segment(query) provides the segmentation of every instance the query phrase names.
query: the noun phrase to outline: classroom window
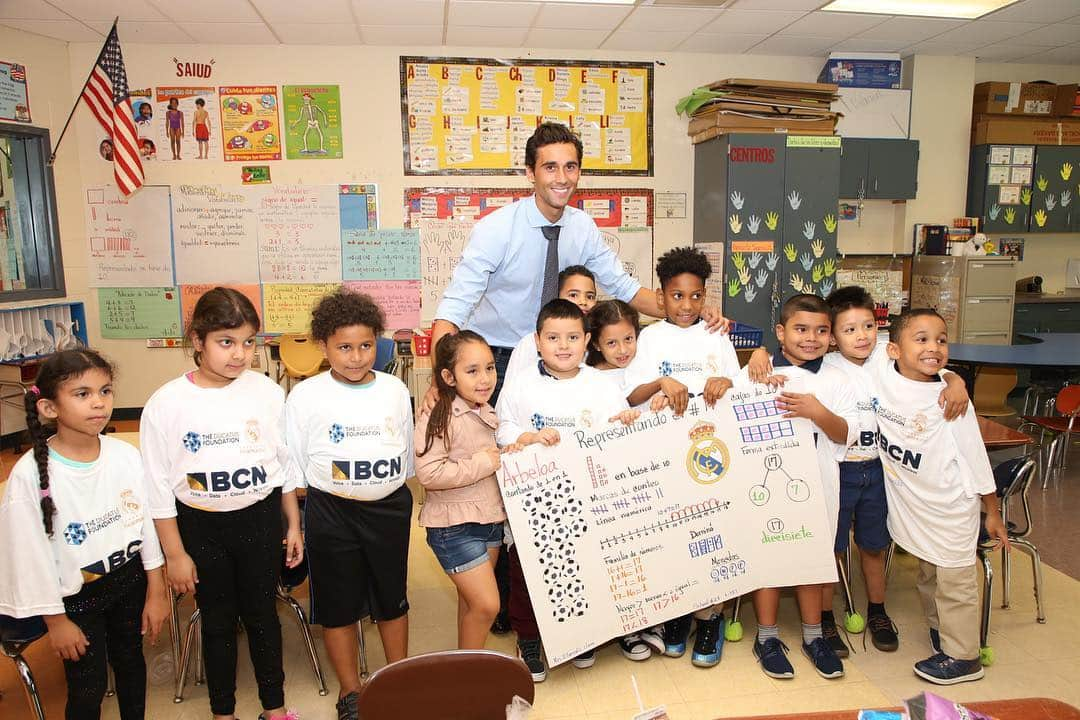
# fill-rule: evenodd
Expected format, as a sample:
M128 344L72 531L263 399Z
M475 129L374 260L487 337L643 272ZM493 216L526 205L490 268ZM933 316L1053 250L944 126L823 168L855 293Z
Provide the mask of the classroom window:
M56 209L55 190L52 169L48 164L51 147L48 129L0 123L0 302L20 301L31 299L64 297L65 291Z

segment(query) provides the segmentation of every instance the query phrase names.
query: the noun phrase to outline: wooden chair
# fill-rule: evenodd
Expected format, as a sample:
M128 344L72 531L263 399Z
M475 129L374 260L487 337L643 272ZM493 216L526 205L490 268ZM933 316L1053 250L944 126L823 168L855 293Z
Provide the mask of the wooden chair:
M376 670L361 688L358 703L359 716L365 720L397 720L401 718L438 718L442 720L505 720L507 707L516 694L531 703L534 698L534 685L528 670L522 661L493 651L483 650L449 650L409 657Z
M280 360L285 370L287 378L286 391L290 390L294 380L301 380L318 374L324 360L323 353L310 336L299 334L282 334L278 340L279 346Z
M1016 414L1016 410L1008 405L1007 399L1009 394L1017 385L1017 372L1015 368L986 366L979 369L974 383L974 405L977 414L986 417L1002 417Z

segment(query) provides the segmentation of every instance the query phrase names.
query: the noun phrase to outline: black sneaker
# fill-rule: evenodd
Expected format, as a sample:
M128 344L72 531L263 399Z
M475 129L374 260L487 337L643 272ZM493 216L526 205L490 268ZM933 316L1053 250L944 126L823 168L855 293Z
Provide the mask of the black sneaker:
M652 654L652 650L649 644L642 638L641 634L633 633L619 638L618 643L623 655L629 660L638 661L643 661L649 659Z
M763 672L770 677L778 679L790 679L794 677L794 670L786 655L788 649L786 645L777 638L770 638L762 642L755 641L753 649L754 654L761 664Z
M670 657L680 657L685 653L687 640L690 632L692 615L687 615L667 621L664 625L664 633L665 649L664 654Z
M835 617L823 615L821 621L822 634L824 639L828 645L839 658L847 658L849 655L849 649L841 637L834 618Z
M720 663L724 641L724 631L725 619L722 614L714 614L707 620L697 620L697 627L696 640L692 654L692 664L699 667L712 667Z
M896 626L887 614L875 614L869 616L867 624L872 643L879 651L892 652L898 650L898 632Z
M497 615L490 629L491 633L497 635L503 635L511 631L511 627L508 614L508 611L500 611Z
M582 669L586 669L592 667L595 663L595 649L590 649L573 658L572 663L575 668Z
M526 665L535 684L542 682L546 679L546 670L542 655L542 645L539 639L533 640L518 640L517 647L518 656Z
M833 679L843 677L844 673L842 662L830 645L822 638L816 638L809 644L803 643L802 648L806 657L810 659L819 675L827 679Z
M937 654L942 654L941 640L939 630L930 627L929 634L930 644L936 655Z
M359 693L354 691L342 697L337 701L336 706L338 716L338 720L358 720L359 717L357 704Z
M951 685L964 682L978 680L984 677L984 670L978 658L971 660L959 660L943 653L939 653L915 664L914 671L917 676L932 683L940 685Z

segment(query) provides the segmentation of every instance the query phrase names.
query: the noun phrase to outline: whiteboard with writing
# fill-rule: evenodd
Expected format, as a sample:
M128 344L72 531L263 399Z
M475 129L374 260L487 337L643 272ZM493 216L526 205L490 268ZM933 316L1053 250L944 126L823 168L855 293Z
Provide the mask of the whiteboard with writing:
M259 271L256 208L248 188L184 184L173 188L172 217L178 284L259 283Z
M729 392L710 410L699 397L692 399L684 417L646 412L633 426L601 424L584 413L575 427L559 428L560 442L552 447L530 446L521 452L503 455L499 484L549 662L554 666L615 638L762 588L836 581L831 526L826 511L811 428L807 420L782 418L775 404L776 391L763 386Z
M90 287L155 287L172 286L174 282L170 224L170 195L168 186L144 186L126 199L114 186L87 187L85 195L85 209Z

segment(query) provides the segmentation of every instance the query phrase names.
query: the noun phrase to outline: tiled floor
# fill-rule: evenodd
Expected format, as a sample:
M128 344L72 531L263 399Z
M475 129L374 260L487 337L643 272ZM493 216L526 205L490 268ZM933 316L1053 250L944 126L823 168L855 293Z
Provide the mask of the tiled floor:
M637 709L630 681L634 675L646 705L666 704L671 717L680 720L844 708L889 706L930 687L911 674L912 663L930 654L925 627L914 586L915 564L909 556L899 556L891 577L888 606L901 631L901 650L888 654L862 648L860 636L853 636L857 651L846 663L847 677L834 681L820 679L797 650L791 656L798 677L789 681L771 680L761 673L750 651L755 622L748 606L743 615L746 640L727 644L721 665L709 670L694 669L688 659L655 658L641 663L627 662L613 645L600 650L596 666L583 672L568 665L551 670L547 681L537 686L533 718L604 718L629 720ZM1074 522L1080 508L1079 470L1072 467L1045 492L1033 488L1031 496L1038 523L1035 538L1050 566L1068 568L1069 574L1045 568L1047 625L1036 624L1029 563L1021 554L1014 559L1013 608L1001 611L997 590L990 641L997 658L984 680L936 691L957 701L1049 695L1080 707L1080 616L1073 611L1080 599L1080 526ZM411 654L448 648L455 644L455 593L419 533L414 531L410 554ZM331 697L320 697L296 628L282 612L283 632L286 645L287 703L305 718L334 718L333 701L336 689L317 628L313 629L331 688ZM207 720L209 711L205 688L189 686L183 704L172 704L172 662L165 636L157 647L147 647L151 681L148 718ZM46 699L49 717L63 717L63 672L44 642L35 643L28 656ZM30 717L11 663L0 659L0 717L11 720ZM253 720L259 711L250 664L241 652L237 714L246 720ZM793 599L787 597L781 607L781 636L798 649L798 619ZM377 631L366 625L368 656L373 670L383 664ZM488 647L510 653L514 649L511 637L492 637ZM105 700L104 718L117 718L115 701Z

